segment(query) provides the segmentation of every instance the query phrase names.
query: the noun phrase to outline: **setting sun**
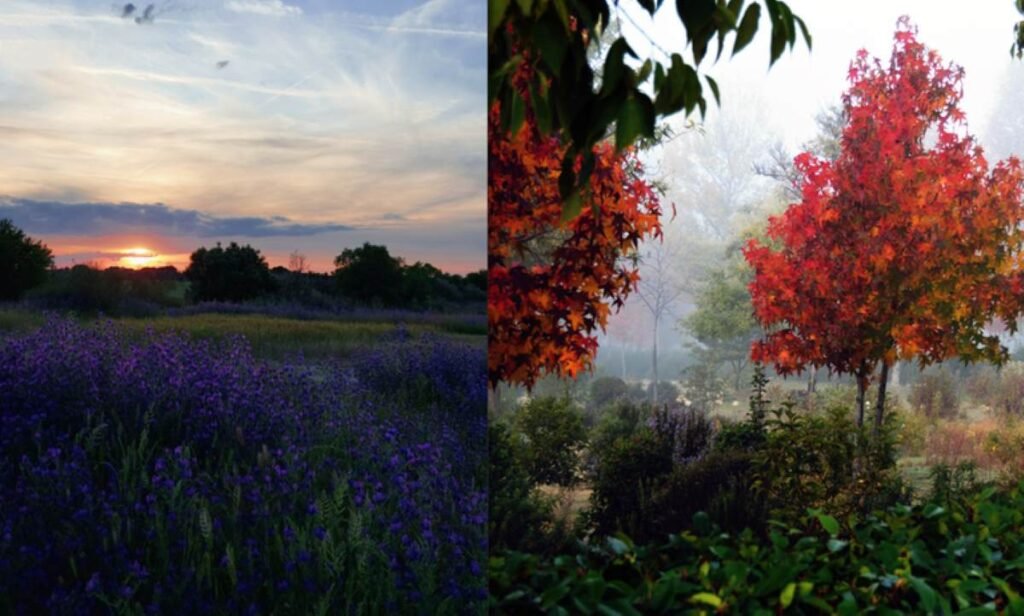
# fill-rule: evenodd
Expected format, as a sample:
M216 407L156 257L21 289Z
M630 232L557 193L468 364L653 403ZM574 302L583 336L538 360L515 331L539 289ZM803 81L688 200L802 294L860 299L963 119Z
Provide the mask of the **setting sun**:
M159 255L153 251L143 247L133 247L117 251L122 255L117 261L115 265L136 269L158 266L163 263Z

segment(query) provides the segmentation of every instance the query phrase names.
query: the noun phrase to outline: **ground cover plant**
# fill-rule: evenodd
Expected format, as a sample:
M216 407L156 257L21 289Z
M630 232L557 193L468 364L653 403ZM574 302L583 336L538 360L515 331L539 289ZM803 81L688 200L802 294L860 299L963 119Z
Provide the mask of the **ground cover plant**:
M484 604L482 570L486 549L484 358L480 347L433 335L394 330L355 356L312 363L259 360L243 337L200 339L172 330L138 335L112 320L87 323L52 316L39 328L0 336L0 586L0 613L478 613Z
M766 540L749 531L732 534L720 532L702 513L694 518L694 529L647 546L634 545L628 538L612 536L552 558L513 552L490 559L492 614L587 614L608 613L627 614L790 613L887 614L910 613L933 614L1023 614L1024 602L1019 592L1024 582L1024 537L1020 534L1024 518L1024 485L1001 492L991 488L970 495L915 506L899 505L865 516L839 519L812 509L799 524L774 524Z

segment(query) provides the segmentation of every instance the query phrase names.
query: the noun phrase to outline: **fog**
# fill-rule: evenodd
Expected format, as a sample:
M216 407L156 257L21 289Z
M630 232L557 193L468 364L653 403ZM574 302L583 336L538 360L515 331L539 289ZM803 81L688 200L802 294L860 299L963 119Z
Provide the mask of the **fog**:
M965 69L961 109L966 113L968 131L977 137L991 163L1012 154L1024 155L1024 115L1019 112L1024 94L1024 64L1008 54L1018 16L1009 0L967 6L963 2L924 0L915 1L817 2L793 0L789 6L805 20L814 42L810 52L801 40L769 69L768 28L765 18L753 43L732 59L730 38L719 62L713 63L713 49L699 69L717 79L722 91L722 107L711 105L705 118L675 116L669 121L675 136L643 155L649 177L664 186L664 242L648 242L641 247L641 275L658 281L673 299L660 313L655 335L654 315L641 293L634 293L622 311L612 316L606 333L601 337L596 373L646 381L654 376L653 345L658 342L658 379L675 380L701 347L679 323L694 311L695 296L710 274L743 260L738 251L743 234L757 229L770 214L783 210L790 199L781 182L757 173L772 168L773 160L788 159L810 146L822 131L817 119L840 103L850 63L860 48L888 63L898 17L907 14L918 29L918 40ZM663 50L676 51L686 36L670 2L653 20L634 2L624 2L612 18L640 57L664 58Z

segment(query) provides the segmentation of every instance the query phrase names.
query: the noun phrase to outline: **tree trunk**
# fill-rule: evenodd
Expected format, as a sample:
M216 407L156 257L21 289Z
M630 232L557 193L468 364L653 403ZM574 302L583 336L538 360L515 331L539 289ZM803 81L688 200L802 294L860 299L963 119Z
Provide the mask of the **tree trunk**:
M654 319L654 331L652 351L652 366L653 372L652 395L652 403L656 406L658 402L658 331L659 319L657 314Z
M879 433L884 416L885 399L890 367L888 362L883 360L879 382L877 403L875 411L875 420L873 432L876 436Z
M809 374L807 392L808 394L812 394L816 392L817 375L818 369L815 367L811 367Z
M856 375L857 381L857 397L856 401L857 411L857 424L858 428L863 426L865 410L865 399L868 382L868 378L863 367Z
M492 417L497 417L499 413L501 400L500 393L500 384L489 390L488 400Z
M625 352L625 343L620 348L622 380L625 381L627 377L626 365Z

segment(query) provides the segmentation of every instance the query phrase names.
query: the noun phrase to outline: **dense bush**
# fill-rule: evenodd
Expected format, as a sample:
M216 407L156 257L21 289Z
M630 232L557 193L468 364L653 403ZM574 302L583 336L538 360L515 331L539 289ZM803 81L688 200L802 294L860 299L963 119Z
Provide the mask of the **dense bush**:
M772 518L787 521L798 519L808 507L823 508L842 515L866 512L908 498L895 465L895 425L887 419L878 435L872 435L867 427L857 428L849 410L835 407L820 414L797 413L790 405L773 410L766 421L767 439L757 450L754 471Z
M510 549L553 554L566 545L566 532L555 524L552 515L552 502L540 494L530 476L518 461L508 429L500 423L490 423L488 435L489 463L488 502L488 523L489 551L502 551Z
M928 417L955 418L958 414L960 405L958 388L955 377L944 367L922 373L913 385L909 401L914 408Z
M674 464L684 464L701 458L711 447L714 435L714 427L707 414L700 410L692 408L663 406L653 412L647 421L647 425L653 430L656 435L668 447Z
M785 521L797 520L808 507L826 508L843 514L860 513L907 498L907 492L895 467L897 425L891 413L879 434L857 427L850 412L839 407L822 413L799 412L790 404L769 408L763 380L755 384L749 419L717 430L704 412L690 408L656 410L645 422L645 429L592 453L597 460L588 519L599 535L623 531L645 542L685 529L696 512L703 511L722 526L735 530L750 526L762 531L768 516Z
M479 611L483 591L480 576L486 544L484 361L481 350L440 340L395 341L361 356L352 366L272 364L254 359L244 342L204 343L175 335L128 336L108 321L87 327L56 318L36 332L0 339L0 562L0 613L315 613Z
M601 452L608 451L616 441L630 437L642 428L653 412L650 406L623 398L603 409L590 433L588 449L592 457L600 456Z
M586 443L586 432L581 411L566 398L540 397L531 400L517 410L513 419L516 455L534 483L572 486L579 480L580 453Z
M627 397L629 391L629 387L622 379L615 377L599 377L591 381L589 388L589 395L587 408L591 413L595 413L605 408L622 399Z
M608 450L600 452L597 465L591 484L592 490L589 507L585 514L586 523L601 535L624 531L642 538L653 532L650 528L653 495L673 469L672 445L646 426L628 438L616 440Z
M518 553L494 554L490 560L491 614L533 614L608 613L629 614L786 613L891 614L905 613L1024 614L1024 600L1019 592L1024 585L1024 489L1023 485L1001 492L990 489L942 504L896 505L877 513L840 519L819 511L808 512L796 525L773 524L767 540L748 531L736 534L716 532L705 518L695 525L696 532L678 534L652 545L635 545L624 536L611 537L550 558Z
M648 520L649 534L652 539L662 538L691 527L698 512L728 531L739 531L746 528L763 529L767 519L765 496L756 483L756 457L748 450L716 450L701 459L674 468L672 472L654 492Z

